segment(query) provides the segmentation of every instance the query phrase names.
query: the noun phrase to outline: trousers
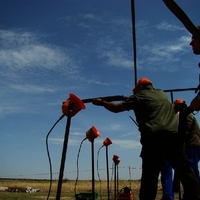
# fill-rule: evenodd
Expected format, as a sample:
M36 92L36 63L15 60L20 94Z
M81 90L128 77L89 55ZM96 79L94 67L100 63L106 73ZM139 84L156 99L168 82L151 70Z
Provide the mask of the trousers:
M155 200L157 192L157 188L158 180L159 175L163 160L166 159L172 167L175 170L179 171L180 180L183 186L184 191L187 195L184 199L191 200L200 200L200 185L191 166L189 165L188 160L185 149L183 147L180 152L179 144L178 138L178 134L170 134L168 133L161 136L157 135L148 139L148 141L143 143L141 153L142 163L141 186L140 184L139 200Z
M174 200L173 182L173 170L171 166L170 165L167 160L163 160L163 164L162 162L161 167L160 173L161 175L161 181L162 189L163 193L162 200Z

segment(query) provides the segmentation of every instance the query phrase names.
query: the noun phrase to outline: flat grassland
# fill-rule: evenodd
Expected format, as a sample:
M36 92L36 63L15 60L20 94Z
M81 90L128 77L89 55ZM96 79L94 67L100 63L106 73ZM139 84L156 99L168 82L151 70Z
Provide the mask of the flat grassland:
M0 187L8 187L8 191L0 191L0 200L47 200L48 192L49 191L50 181L46 180L22 180L0 179ZM60 197L61 200L68 199L66 200L74 199L78 199L77 194L85 193L83 197L88 197L87 194L90 196L92 191L92 180L86 180L82 181L63 180L61 192ZM125 187L130 187L134 196L134 200L138 200L138 197L140 181L134 180L135 181L122 180L118 180L118 186L112 181L109 182L110 189L109 197L110 195L110 200L114 200L115 194L115 188L119 191ZM104 181L95 181L95 191L99 196L95 199L102 200L108 200L107 180ZM30 187L34 189L40 189L40 191L32 193L20 192L13 192L9 190L12 188L24 188L26 187ZM48 199L51 200L56 199L58 181L53 180L52 183L51 191L50 195ZM160 200L162 195L161 185L159 181L158 187L158 191L157 195L156 200ZM178 194L175 194L175 199L178 199ZM75 191L76 188L76 193Z

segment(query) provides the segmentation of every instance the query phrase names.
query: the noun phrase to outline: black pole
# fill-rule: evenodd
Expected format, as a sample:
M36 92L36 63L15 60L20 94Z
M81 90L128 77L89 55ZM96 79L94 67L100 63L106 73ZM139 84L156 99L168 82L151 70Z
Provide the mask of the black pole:
M117 195L119 191L119 176L118 163L117 165L117 170L116 168L117 172L117 182L116 180L117 184L117 188L116 186Z
M70 102L68 109L69 116L67 118L66 130L65 133L63 145L62 155L60 167L59 178L57 189L56 200L60 200L62 184L64 170L65 164L66 155L68 142L69 132L70 128L71 118L70 113L72 112L73 108L73 102Z
M92 140L91 143L91 148L92 162L92 199L95 200L95 182L94 167L94 140Z
M132 22L132 27L133 43L133 48L134 64L134 72L135 82L135 86L137 83L137 63L136 58L137 60L136 47L136 38L135 23L135 4L134 0L131 0L131 6Z
M110 200L110 196L109 187L109 171L108 158L108 148L106 145L106 161L107 175L107 190L108 200Z
M114 163L114 200L118 199L115 197L117 197L116 192L117 194L117 190L116 179L117 181L116 174L116 163Z
M181 162L182 157L181 154L182 156L182 151L184 139L186 131L186 123L187 117L183 111L183 109L181 109L179 113L179 117L178 134L178 139L179 137L178 146L178 156L179 158L178 163L178 167L176 169L175 173L177 173L178 181L178 190L179 200L183 199L182 198L181 196L181 192L180 183L181 185L180 178Z
M174 100L173 99L173 92L171 90L170 94L171 98L171 99L172 104Z
M186 159L182 156L183 153L185 137L186 137L187 123L187 117L191 112L191 110L187 107L185 108L181 108L179 112L179 117L178 134L178 156L179 158L178 162L178 166L176 167L175 172L177 180L176 179L178 185L179 199L179 200L183 199L181 197L181 188L180 190L181 183L181 179L180 175L182 159ZM185 150L184 153L186 153Z

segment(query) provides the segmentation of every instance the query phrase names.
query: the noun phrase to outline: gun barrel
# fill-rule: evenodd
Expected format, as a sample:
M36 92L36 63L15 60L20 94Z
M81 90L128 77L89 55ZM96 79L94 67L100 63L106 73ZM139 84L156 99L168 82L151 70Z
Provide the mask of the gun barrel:
M128 98L122 95L114 95L116 96L111 96L99 97L84 99L82 99L83 103L92 103L94 99L100 98L101 99L109 102L116 101L121 101L126 99Z

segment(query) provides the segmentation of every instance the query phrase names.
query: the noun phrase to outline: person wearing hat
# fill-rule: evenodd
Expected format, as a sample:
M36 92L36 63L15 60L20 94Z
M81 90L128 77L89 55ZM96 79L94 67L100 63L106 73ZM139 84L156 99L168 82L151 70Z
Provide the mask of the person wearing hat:
M198 163L200 160L200 128L198 123L194 115L193 114L189 114L188 116L187 114L186 128L186 132L185 136L184 143L186 150L188 158L188 160L194 171L199 182L200 184L200 177L198 167ZM177 114L179 115L179 113L181 110L182 109L187 107L187 106L186 102L182 99L176 99L174 102L174 108Z
M200 130L199 125L196 119L193 114L189 114L188 116L187 114L186 125L186 133L184 139L184 145L186 149L186 153L188 158L188 161L191 166L192 167L199 182L200 184L200 177L199 172L198 165L200 158ZM173 174L171 172L171 166L165 161L162 166L161 169L161 181L163 192L163 196L162 200L169 199L172 197L172 191L177 192L179 191L179 180L178 175L175 170L174 174L174 178L173 179ZM182 99L178 98L173 103L175 112L176 112L178 117L179 117L179 113L182 109L187 108L186 102ZM184 198L185 194L183 194L183 200L186 199Z
M140 136L140 141L142 145L141 153L142 163L142 170L139 197L140 200L155 200L157 191L158 178L163 160L166 159L175 170L179 165L178 161L181 156L181 170L180 177L184 190L187 191L188 197L187 195L188 200L200 200L200 185L187 161L187 156L183 150L180 156L178 147L178 120L172 104L163 90L154 88L152 82L148 78L144 77L139 80L133 90L133 95L130 96L125 100L119 103L108 102L98 98L93 100L93 105L101 106L108 110L108 111L116 113L133 110L136 117L136 120L139 126Z

